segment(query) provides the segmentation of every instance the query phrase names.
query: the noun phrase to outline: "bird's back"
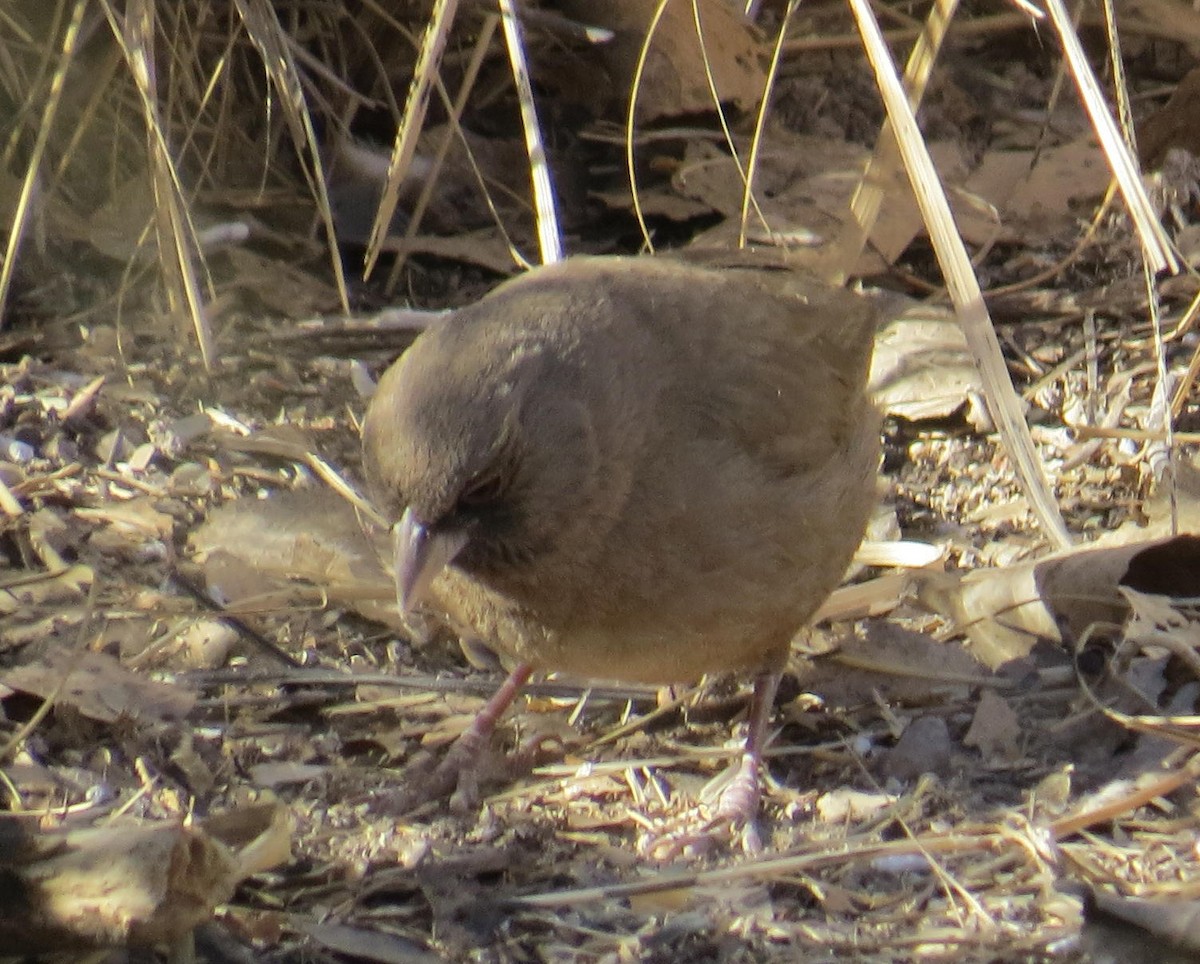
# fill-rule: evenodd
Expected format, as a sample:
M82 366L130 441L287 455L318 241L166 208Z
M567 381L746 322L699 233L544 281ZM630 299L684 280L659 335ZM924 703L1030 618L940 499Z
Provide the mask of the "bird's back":
M621 452L621 466L600 461L596 469L625 485L620 505L571 534L551 574L496 590L457 573L445 581L446 608L502 650L537 666L594 676L653 682L681 681L712 671L767 668L783 662L790 639L837 584L858 544L874 497L879 422L864 392L876 314L866 300L785 271L705 267L656 258L584 258L545 268L505 285L465 313L493 312L553 343L566 360L563 390L609 410L594 416L600 451Z

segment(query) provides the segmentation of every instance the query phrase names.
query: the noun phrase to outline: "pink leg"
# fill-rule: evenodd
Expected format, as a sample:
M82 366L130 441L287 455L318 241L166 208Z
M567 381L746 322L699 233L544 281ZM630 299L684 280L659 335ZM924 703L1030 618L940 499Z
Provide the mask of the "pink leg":
M696 853L706 852L716 844L719 831L741 826L743 848L750 853L757 852L763 847L755 824L761 795L759 772L763 757L769 720L781 675L774 672L761 674L756 677L748 715L748 729L741 758L736 771L718 798L711 817L697 826L665 832L644 842L643 849L658 859L670 859L685 851Z
M748 715L748 730L738 771L720 795L712 822L713 826L744 824L744 845L749 852L761 851L761 844L755 823L761 795L759 772L762 763L768 725L775 697L781 677L780 673L765 673L756 677Z
M459 736L433 774L435 779L442 771L455 778L473 765L489 743L499 719L514 701L532 674L532 667L523 663L515 667L497 690L477 714L468 728Z
M517 665L478 713L468 728L457 738L444 757L427 775L418 777L392 802L392 809L403 814L429 801L451 795L458 787L463 791L460 796L469 799L477 782L477 767L480 756L487 746L500 718L516 698L532 674L532 667L523 663Z

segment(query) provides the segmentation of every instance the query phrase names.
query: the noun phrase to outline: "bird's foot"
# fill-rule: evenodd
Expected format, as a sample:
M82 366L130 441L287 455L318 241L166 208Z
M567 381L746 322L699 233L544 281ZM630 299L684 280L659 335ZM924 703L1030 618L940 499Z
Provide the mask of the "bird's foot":
M396 816L406 816L436 801L449 799L451 810L464 813L478 802L479 770L483 759L487 752L488 734L478 734L473 726L459 736L440 760L433 756L414 763L403 770L403 784L376 798L379 809Z
M404 775L405 785L387 797L383 804L390 812L400 815L410 813L428 803L449 797L451 809L457 812L466 812L477 807L480 798L479 785L483 761L499 718L516 697L533 670L522 663L514 668L498 690L488 701L439 762L411 768Z
M543 734L529 739L507 754L500 753L472 733L463 733L440 760L428 759L410 766L404 773L405 786L378 799L380 808L396 816L406 816L438 800L447 800L450 811L457 814L466 814L478 809L482 800L481 785L496 780L510 781L526 774L545 757L548 745L562 746L559 736Z
M713 850L720 842L729 847L739 841L744 852L754 855L763 849L756 822L761 794L759 771L762 764L767 722L780 679L778 672L764 672L756 678L747 720L748 728L742 756L735 767L722 774L711 786L720 787L714 794L715 804L703 811L686 816L665 828L653 830L641 841L640 849L652 859L666 861L681 856L700 856Z
M757 823L757 817L761 792L758 772L759 760L750 754L745 754L717 796L714 805L702 805L662 826L649 829L639 842L639 849L645 856L658 862L671 861L681 856L691 858L703 856L719 848L739 846L746 854L755 854L763 850Z

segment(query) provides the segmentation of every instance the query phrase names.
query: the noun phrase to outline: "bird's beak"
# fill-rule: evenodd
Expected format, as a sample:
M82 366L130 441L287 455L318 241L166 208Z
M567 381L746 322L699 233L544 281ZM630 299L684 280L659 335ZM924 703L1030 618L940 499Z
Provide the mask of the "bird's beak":
M394 576L399 607L402 615L408 615L420 604L437 574L453 560L467 542L468 536L466 531L455 529L435 531L417 519L410 508L406 508L401 518L392 528L394 560Z

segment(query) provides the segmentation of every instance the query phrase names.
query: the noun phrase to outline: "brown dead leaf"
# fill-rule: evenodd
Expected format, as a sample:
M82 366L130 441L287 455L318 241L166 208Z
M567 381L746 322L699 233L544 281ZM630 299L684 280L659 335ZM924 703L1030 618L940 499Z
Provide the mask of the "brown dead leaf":
M1080 640L1092 625L1122 625L1130 611L1121 586L1164 595L1195 595L1196 575L1200 570L1200 536L1183 535L1172 539L1081 547L1046 558L997 569L978 569L958 579L949 575L923 572L914 575L924 602L949 617L969 635L973 654L990 668L1027 655L1039 638L1062 642L1064 629L1071 640ZM1137 533L1120 533L1123 539Z
M869 155L861 146L817 136L798 133L773 125L768 128L755 171L755 188L763 198L774 199L790 191L795 202L805 198L810 206L823 209L830 218L839 218L844 212L842 206L860 177ZM671 183L679 195L708 205L711 210L730 218L740 216L744 185L736 163L725 148L706 139L694 139L688 143L683 161L673 175ZM808 187L816 178L824 182L817 191Z
M1026 244L1043 243L1059 235L1072 232L1079 216L1078 208L1101 197L1108 186L1110 173L1103 154L1089 134L1072 141L1041 152L1030 150L990 150L964 184L966 189L984 199L999 211L1002 219L1001 239ZM989 238L975 238L967 234L969 223L962 226L968 240L979 243L996 236L989 228Z
M897 802L896 795L873 791L868 792L845 788L840 788L818 796L815 807L818 818L824 823L852 824L876 818Z
M296 784L305 784L324 779L329 774L330 768L323 765L286 761L275 761L258 764L250 768L251 779L257 786L271 788Z
M238 881L237 863L226 847L199 829L175 823L122 825L116 824L64 831L38 832L9 819L4 825L3 867L7 898L0 902L0 940L8 953L112 947L146 947L179 939L212 914L214 907L230 898Z
M233 284L262 302L271 313L281 317L298 319L339 310L340 303L336 290L312 273L287 262L263 255L246 248L230 247L224 253L233 270Z
M1200 44L1200 18L1196 18L1196 9L1192 0L1128 0L1126 14L1132 27L1135 22L1139 28L1148 30L1152 36L1169 38L1173 41L1190 45L1193 49Z
M238 880L282 865L290 858L294 822L287 808L266 794L263 802L217 812L205 818L201 824L203 830L235 853L238 864Z
M638 119L643 122L684 115L711 112L715 107L709 84L709 72L719 100L747 112L758 103L764 89L767 48L751 23L734 6L718 0L702 0L697 4L667 3L657 26L641 78L638 94ZM633 90L639 52L659 5L658 0L613 0L600 4L571 0L561 5L563 13L578 21L613 30L615 39L604 45L600 53L618 91Z
M520 264L508 240L497 227L486 227L477 230L460 232L452 236L442 236L423 234L410 239L389 240L383 248L388 251L429 254L486 268L500 275L510 275Z
M328 949L357 959L385 964L438 964L444 958L405 938L379 930L332 923L308 923L297 921L302 930L318 943Z
M981 693L969 730L962 740L965 745L978 748L986 759L1012 760L1018 755L1021 732L1020 722L1015 712L1003 697L991 690L985 690Z
M681 195L668 188L648 188L639 190L639 205L644 216L664 218L680 222L686 222L711 214L713 209L709 203ZM603 204L610 210L626 212L633 208L633 194L626 185L605 190L597 189L589 191L589 196Z
M268 499L246 498L229 503L210 514L202 526L191 535L188 545L201 563L212 553L221 552L245 561L266 574L302 577L321 583L358 579L388 579L380 560L387 547L374 545L363 533L363 524L350 504L328 490L307 490L274 493Z
M910 720L894 747L888 751L883 761L883 771L887 777L903 781L914 780L926 773L944 774L949 771L952 753L954 749L947 724L940 716L926 715Z
M34 610L53 605L59 609L69 604L83 602L95 577L91 566L75 565L63 571L51 574L42 574L0 587L0 615L11 615L22 610Z
M111 657L100 653L84 652L77 655L65 650L54 650L35 662L11 668L0 673L0 684L46 699L57 690L56 702L72 706L86 717L110 724L122 718L154 722L173 722L185 718L195 703L195 694L179 685L163 683L134 674ZM68 680L59 690L64 674Z
M1107 890L1095 890L1092 895L1098 908L1109 915L1163 940L1175 949L1200 953L1200 900L1185 900L1145 899L1127 896ZM1168 949L1156 943L1156 949L1161 954Z
M351 608L367 618L405 629L394 606L395 586L380 560L386 555L386 546L373 544L364 533L362 522L347 502L326 489L275 493L268 499L244 498L215 510L189 538L190 551L203 568L207 583L220 589L227 600L235 601L274 592L291 580L303 580L317 586L333 603Z
M752 240L774 240L818 246L834 241L849 214L851 201L866 168L869 152L858 145L809 135L801 135L775 127L764 141L764 148L754 179L757 206L751 212L747 229ZM693 243L704 247L732 243L732 233L740 224L743 182L735 162L725 151L706 141L690 143L685 161L672 182L681 195L703 201L727 218L727 222L699 236ZM855 274L877 273L892 264L926 228L906 176L898 169L883 186L884 201L870 235L868 248L853 269ZM948 184L963 180L968 166L960 144L943 140L928 145L938 172ZM959 221L974 216L960 197L954 211Z
M1165 650L1182 660L1200 680L1200 624L1196 620L1191 597L1186 608L1175 604L1171 596L1143 593L1124 585L1120 589L1129 605L1130 614L1125 627L1125 637L1141 646L1150 655Z
M149 496L139 496L124 502L108 501L94 508L80 507L73 510L74 516L88 522L104 524L90 538L91 545L103 551L111 551L126 555L135 555L166 544L172 540L175 523L173 516L157 508L156 499Z
M1144 166L1149 168L1158 167L1170 148L1181 148L1200 158L1200 67L1195 67L1183 78L1170 98L1160 109L1145 119L1138 128L1137 137L1139 158Z
M116 188L101 207L93 212L89 220L87 241L100 253L124 264L136 256L145 262L157 255L157 239L153 229L155 194L144 167Z
M917 306L887 324L877 337L872 361L870 385L876 401L886 413L913 421L947 417L969 403L972 396L982 397L982 382L962 331L952 314L929 306Z
M857 705L881 697L889 701L920 703L942 701L954 694L965 694L969 688L989 679L992 675L964 647L954 642L942 642L887 621L872 621L868 626L867 638L849 640L831 655L813 660L804 670L803 685L834 705Z

